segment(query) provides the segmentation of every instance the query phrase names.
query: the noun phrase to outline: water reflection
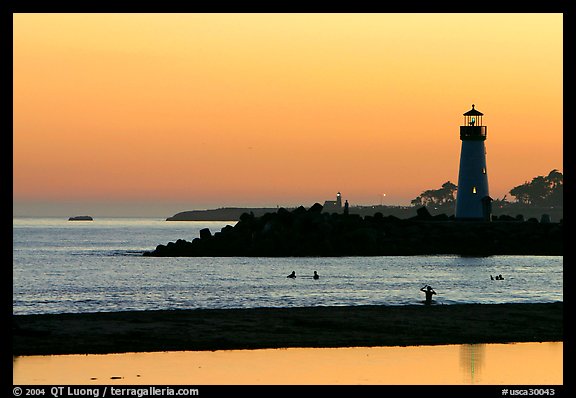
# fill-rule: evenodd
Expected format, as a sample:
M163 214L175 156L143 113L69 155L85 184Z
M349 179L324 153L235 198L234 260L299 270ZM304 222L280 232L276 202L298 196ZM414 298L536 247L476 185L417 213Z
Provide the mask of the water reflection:
M319 384L440 385L473 384L562 385L563 381L563 342L535 343L395 347L303 348L252 350L168 352L91 355L30 356L14 358L13 367L13 383L22 385L33 384L103 384L107 385L168 384L206 385Z
M485 350L485 344L466 344L460 346L460 365L463 370L463 375L466 377L465 384L474 384L480 378L484 360Z

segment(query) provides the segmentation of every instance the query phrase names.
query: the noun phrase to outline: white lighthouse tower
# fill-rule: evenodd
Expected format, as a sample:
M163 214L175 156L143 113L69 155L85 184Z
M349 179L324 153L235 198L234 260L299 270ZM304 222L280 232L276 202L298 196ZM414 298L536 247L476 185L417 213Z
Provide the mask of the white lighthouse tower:
M474 103L472 109L464 114L464 125L460 127L460 138L462 142L460 160L455 215L456 219L467 220L489 221L491 210L491 199L489 195L487 172L485 140L487 133L487 127L482 125L482 113L475 109Z

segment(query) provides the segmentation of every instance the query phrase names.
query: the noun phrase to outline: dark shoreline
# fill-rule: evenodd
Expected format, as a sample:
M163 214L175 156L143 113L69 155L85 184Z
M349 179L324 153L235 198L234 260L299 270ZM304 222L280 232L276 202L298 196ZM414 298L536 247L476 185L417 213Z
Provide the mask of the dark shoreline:
M137 311L72 314L13 315L13 355L100 354L130 352L185 351L306 347L397 346L529 342L563 341L563 302L521 304L476 304L385 306L348 306L246 309Z

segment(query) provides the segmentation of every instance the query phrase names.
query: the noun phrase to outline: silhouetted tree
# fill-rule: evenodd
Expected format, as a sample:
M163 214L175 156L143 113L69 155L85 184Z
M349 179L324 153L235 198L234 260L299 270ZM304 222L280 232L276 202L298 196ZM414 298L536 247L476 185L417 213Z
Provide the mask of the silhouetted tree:
M551 191L548 197L549 204L552 206L563 206L563 174L558 171L559 170L553 169L547 177L548 180L551 185Z
M529 183L527 182L523 184L515 187L508 192L512 195L511 196L515 197L517 202L523 204L530 204L530 192Z
M516 198L516 201L521 204L537 206L563 206L563 174L556 169L554 169L546 176L538 176L533 178L531 182L526 182L523 184L515 187L510 190L509 193Z
M443 184L441 189L439 191L440 197L442 201L442 203L450 203L454 202L455 198L455 194L457 190L457 186L449 181L448 181Z
M449 181L446 181L440 189L432 190L427 190L423 192L416 198L411 201L411 204L415 206L439 206L448 205L453 203L455 199L455 193L457 189L457 186Z

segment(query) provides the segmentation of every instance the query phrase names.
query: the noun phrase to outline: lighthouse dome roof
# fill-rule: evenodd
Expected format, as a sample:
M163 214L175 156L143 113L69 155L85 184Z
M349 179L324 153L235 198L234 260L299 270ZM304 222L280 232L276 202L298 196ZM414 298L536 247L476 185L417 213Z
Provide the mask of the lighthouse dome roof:
M482 113L478 111L474 108L475 106L476 105L472 104L472 109L462 115L467 116L483 116L483 113Z

